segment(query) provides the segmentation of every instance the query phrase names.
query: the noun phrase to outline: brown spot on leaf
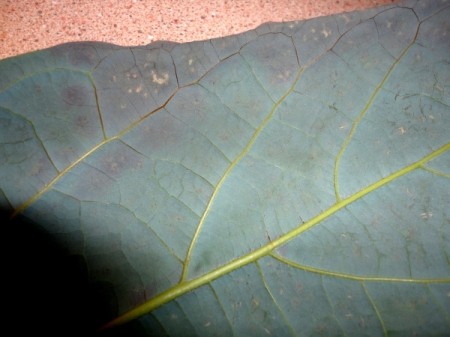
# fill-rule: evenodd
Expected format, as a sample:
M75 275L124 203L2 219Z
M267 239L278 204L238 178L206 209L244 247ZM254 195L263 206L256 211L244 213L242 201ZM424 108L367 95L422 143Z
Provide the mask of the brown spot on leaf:
M39 84L35 84L33 87L35 95L36 94L41 94L42 92L42 88Z
M69 58L72 65L82 65L80 64L94 65L96 61L97 56L95 51L93 47L80 44L75 44L72 53L69 53Z
M83 114L83 116L79 116L76 120L76 124L81 130L89 124L89 120L86 115L85 117Z
M121 153L111 153L107 155L102 159L100 169L109 176L117 178L127 170L138 170L142 168L142 163L141 159L127 152Z
M59 59L68 58L70 64L75 66L86 65L90 66L95 65L98 61L98 55L94 47L88 43L76 42L73 43L69 43L50 49L50 53L54 58Z
M86 90L83 86L78 85L74 85L63 89L62 95L63 99L64 102L68 105L78 106L82 106L85 105L85 101L88 94Z

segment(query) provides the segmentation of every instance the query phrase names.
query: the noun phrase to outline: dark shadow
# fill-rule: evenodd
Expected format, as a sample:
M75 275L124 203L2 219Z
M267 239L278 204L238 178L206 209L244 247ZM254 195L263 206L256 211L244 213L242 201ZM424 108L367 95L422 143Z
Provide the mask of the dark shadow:
M87 268L82 256L70 256L63 247L38 225L19 216L12 220L9 219L9 211L2 209L0 215L2 225L1 242L1 287L4 296L2 301L3 317L2 330L9 331L11 335L58 336L88 336L93 335L95 330L105 322L115 316L114 303L111 303L113 289L104 284L93 284L89 282Z
M144 329L138 321L116 328L97 333L98 328L117 316L117 305L112 284L89 281L88 269L82 255L70 255L65 247L55 240L43 228L45 224L37 224L21 216L10 220L10 210L0 209L0 219L2 226L1 245L1 289L4 294L1 301L3 310L2 329L14 335L27 336L98 336L105 337L128 336L149 336L149 332ZM153 336L165 335L162 330Z
M2 227L1 241L2 289L6 295L6 302L3 308L6 312L5 321L2 328L8 331L13 331L11 335L78 336L89 335L104 317L108 314L100 295L89 285L86 266L82 257L78 256L69 256L61 246L56 242L39 226L19 216L12 220L8 219L10 213L1 209Z

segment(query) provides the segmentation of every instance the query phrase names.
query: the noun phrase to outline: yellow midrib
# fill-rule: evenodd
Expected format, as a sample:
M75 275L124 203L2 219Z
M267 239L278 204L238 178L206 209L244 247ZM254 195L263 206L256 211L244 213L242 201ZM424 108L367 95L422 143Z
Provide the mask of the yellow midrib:
M324 220L355 201L391 182L421 167L426 163L442 154L450 149L450 142L441 147L419 160L387 176L346 198L340 200L323 212L303 224L300 224L294 229L262 247L228 263L210 272L189 281L184 281L171 288L139 306L125 313L103 326L101 330L124 324L143 315L180 296L212 281L237 269L256 261L261 258L270 255L274 249L279 247L285 244L302 233L312 228ZM327 276L338 276L327 272ZM319 272L319 269L314 269L315 272ZM379 281L384 281L380 276ZM309 271L313 271L312 267Z

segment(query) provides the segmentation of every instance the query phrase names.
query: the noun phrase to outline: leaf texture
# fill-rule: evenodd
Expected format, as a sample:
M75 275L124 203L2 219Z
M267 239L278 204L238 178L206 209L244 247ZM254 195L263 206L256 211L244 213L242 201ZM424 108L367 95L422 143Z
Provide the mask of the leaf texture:
M148 334L175 336L381 336L444 335L450 331L450 45L449 3L442 1L407 1L397 5L297 22L269 23L240 35L182 44L159 42L143 47L128 48L99 43L72 43L0 61L0 200L2 208L10 213L10 221L23 218L42 227L73 256L81 256L91 283L110 290L108 299L117 317L105 326L107 334L126 322Z

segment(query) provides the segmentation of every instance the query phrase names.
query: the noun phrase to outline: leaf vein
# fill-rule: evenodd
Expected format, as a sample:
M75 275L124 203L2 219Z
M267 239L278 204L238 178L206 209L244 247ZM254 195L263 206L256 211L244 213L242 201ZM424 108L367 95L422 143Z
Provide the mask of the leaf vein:
M293 268L306 271L324 276L326 276L357 281L370 282L381 282L404 283L417 283L421 284L442 283L450 283L450 277L446 278L426 279L405 278L395 277L364 276L347 273L337 272L325 269L310 266L301 264L293 261L287 258L283 257L277 253L271 252L273 253L268 254L275 259Z
M197 241L208 214L223 184L236 166L247 154L264 128L272 118L275 112L281 103L293 90L295 85L298 81L303 73L304 69L300 68L293 83L286 93L275 103L272 109L255 131L247 144L239 154L230 164L218 182L210 198L200 219L192 240L187 252L184 266L180 282L183 282L186 278L192 254L196 241Z
M375 311L377 318L382 328L384 337L385 336L388 336L387 330L378 308L375 303L370 294L365 284L363 282L362 284L363 290L372 306L374 311Z
M334 169L334 187L336 200L339 201L341 200L341 196L339 190L339 183L338 178L340 161L343 155L354 135L363 118L366 114L369 109L372 105L375 99L385 83L391 74L409 50L414 44L416 40L419 30L419 25L411 42L404 49L399 56L392 65L391 65L381 81L376 87L374 91L367 101L363 108L358 115L354 121L350 130L341 147L341 148L336 157Z
M258 272L259 273L264 286L272 301L275 305L275 306L280 313L285 324L288 328L290 333L292 336L296 336L295 330L292 326L281 307L270 289L270 287L267 283L265 276L259 263L256 260L256 265Z
M161 293L148 301L116 318L103 326L100 330L111 328L126 323L182 295L216 279L237 269L247 265L267 255L271 255L274 249L283 245L295 237L319 224L322 221L353 202L406 174L420 167L427 162L450 150L450 142L449 142L416 162L387 176L367 187L335 204L320 214L316 216L276 239L257 249L247 254L192 280L180 282L179 284ZM422 283L438 282L439 283L449 283L450 279L438 279L437 281L431 280L422 280ZM402 282L413 282L416 280L410 281L404 280Z

